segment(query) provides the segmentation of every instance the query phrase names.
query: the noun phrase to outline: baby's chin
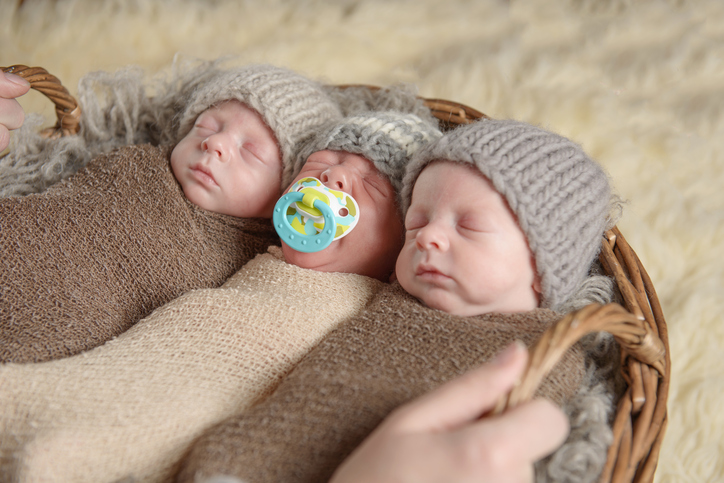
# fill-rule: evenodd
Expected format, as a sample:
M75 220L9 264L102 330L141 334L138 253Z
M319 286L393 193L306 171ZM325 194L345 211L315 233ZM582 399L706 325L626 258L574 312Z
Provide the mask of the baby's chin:
M432 288L428 287L426 289L415 291L406 290L418 299L424 305L429 308L441 311L455 316L468 317L486 314L496 311L491 307L487 307L471 304L455 294L443 289L435 287Z
M307 253L298 251L290 247L282 242L282 252L287 262L302 268L325 272L343 272L344 267L340 267L339 258L335 253L335 248L331 245L323 250L316 252Z
M411 293L424 305L429 308L442 311L453 315L464 316L472 315L466 309L466 305L456 299L456 297L444 290L437 288L429 288L418 292L407 290Z

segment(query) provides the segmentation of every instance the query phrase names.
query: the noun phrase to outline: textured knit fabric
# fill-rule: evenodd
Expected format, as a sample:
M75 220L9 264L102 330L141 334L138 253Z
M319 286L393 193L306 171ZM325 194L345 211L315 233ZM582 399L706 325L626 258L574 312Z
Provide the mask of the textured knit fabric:
M268 65L248 65L239 68L222 71L214 76L206 76L204 81L190 96L187 107L181 116L177 141L188 133L199 114L214 105L229 99L235 99L254 109L259 113L275 135L280 147L284 169L280 189L287 187L300 167L294 160L298 144L313 135L324 126L341 118L341 112L337 104L322 89L321 85L290 70Z
M393 111L414 114L436 126L438 121L432 114L430 109L425 104L424 99L418 97L418 87L413 84L397 84L379 88L373 88L363 85L349 85L345 86L331 85L326 85L322 88L337 102L344 116L356 115L368 111Z
M504 197L515 215L533 253L542 288L541 306L557 309L580 287L600 247L601 240L607 221L612 198L608 178L602 167L585 154L580 146L562 136L523 122L508 120L485 120L454 129L439 140L420 150L409 164L401 196L404 210L409 206L414 183L424 167L434 160L448 160L475 166Z
M303 164L312 153L324 150L342 151L358 154L373 162L376 168L389 179L396 192L400 191L405 168L413 154L429 142L438 139L442 136L435 123L425 120L414 114L388 111L384 112L366 112L351 116L323 131L301 147L297 162Z
M123 332L154 309L192 289L218 287L245 263L278 241L269 220L237 218L205 211L189 202L173 176L169 163L170 148L144 145L123 148L95 159L83 170L41 194L0 199L0 362L44 361L69 356L102 344Z
M531 344L543 330L561 316L547 309L518 314L492 314L464 318L424 307L397 284L392 284L378 294L366 310L327 336L284 380L269 398L242 414L223 422L200 438L184 461L179 481L189 483L215 475L230 475L252 483L314 483L328 481L333 471L394 408L487 361L516 338ZM560 404L574 396L584 374L583 358L577 347L568 353L545 381L538 394Z
M8 364L0 366L0 481L40 481L108 483L120 480L148 483L170 481L178 462L194 438L206 428L241 411L270 393L282 378L328 332L363 309L384 283L360 275L316 272L285 263L278 247L272 247L269 254L258 255L220 288L194 290L169 303L114 340L91 351L70 358L38 364Z

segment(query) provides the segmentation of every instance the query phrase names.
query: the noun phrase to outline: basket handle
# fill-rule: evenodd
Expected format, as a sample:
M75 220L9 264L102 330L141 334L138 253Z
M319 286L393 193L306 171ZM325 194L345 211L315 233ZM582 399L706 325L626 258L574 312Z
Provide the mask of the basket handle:
M62 84L59 79L40 67L29 67L25 65L14 65L7 67L1 67L3 72L17 75L26 79L32 88L42 93L54 103L57 117L56 126L42 130L41 135L53 139L65 136L77 134L80 129L80 123L81 109L76 100Z
M571 346L588 333L603 331L611 333L621 346L624 353L656 369L662 376L665 372L665 348L663 342L643 319L636 316L618 304L610 303L606 305L592 304L565 316L545 332L541 337L529 350L530 355L527 367L519 384L512 389L509 394L500 398L491 414L499 414L524 402L531 400L535 392L545 377Z

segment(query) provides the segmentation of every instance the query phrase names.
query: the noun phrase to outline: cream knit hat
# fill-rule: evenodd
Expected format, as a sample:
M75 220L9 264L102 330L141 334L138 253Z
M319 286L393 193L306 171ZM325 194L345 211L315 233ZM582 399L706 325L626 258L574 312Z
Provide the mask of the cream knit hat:
M299 143L304 141L330 123L340 120L342 116L338 106L323 90L320 84L290 70L269 65L248 65L242 67L219 71L205 80L193 91L180 120L177 141L184 137L190 130L199 114L218 103L232 99L236 99L257 111L275 135L282 154L283 170L281 188L287 187L298 171L299 165L293 161Z
M505 198L525 235L536 262L536 269L541 279L542 291L541 306L555 309L568 299L582 283L600 248L601 239L607 222L611 195L608 177L600 165L587 156L580 146L561 136L526 123L509 120L483 120L450 131L438 141L429 145L418 152L408 166L401 195L404 213L409 206L415 181L425 166L436 160L447 160L475 166Z

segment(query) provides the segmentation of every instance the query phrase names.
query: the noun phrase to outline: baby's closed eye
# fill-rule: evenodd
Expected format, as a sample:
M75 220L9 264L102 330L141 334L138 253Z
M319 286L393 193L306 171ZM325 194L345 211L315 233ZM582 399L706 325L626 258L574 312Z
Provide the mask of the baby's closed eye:
M208 136L217 132L218 132L217 128L208 122L199 123L195 124L193 129L195 130L197 134L201 135Z
M247 152L252 155L253 158L261 162L264 162L264 158L261 156L257 146L251 143L246 142L242 144L241 149L246 151Z
M212 131L217 132L220 128L219 123L215 117L207 114L208 113L202 113L197 119L194 125L194 128L199 129L203 129Z
M405 220L404 226L406 231L411 231L420 229L427 225L428 221L427 217L420 213L409 212Z
M457 226L460 231L464 233L487 233L495 231L494 223L487 217L479 215L465 215L467 216L460 217L457 222Z

